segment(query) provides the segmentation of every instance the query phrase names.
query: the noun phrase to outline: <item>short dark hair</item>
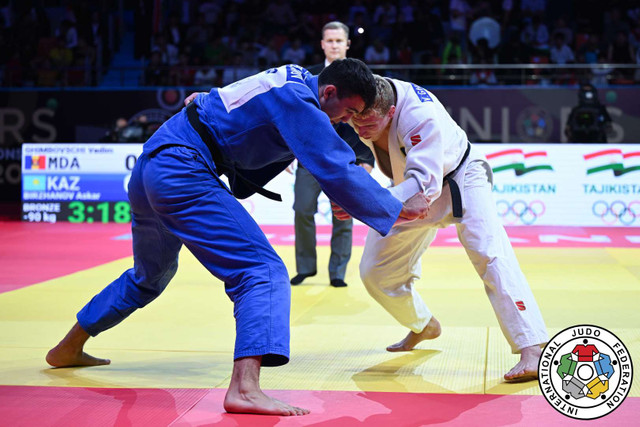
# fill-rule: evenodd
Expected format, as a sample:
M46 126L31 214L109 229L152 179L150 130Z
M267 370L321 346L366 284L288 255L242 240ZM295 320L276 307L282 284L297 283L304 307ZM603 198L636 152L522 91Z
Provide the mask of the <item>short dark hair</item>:
M362 61L352 58L336 59L319 74L318 83L320 87L329 84L336 86L339 99L359 95L363 100L365 104L365 109L371 107L375 101L376 95L376 81L371 71Z

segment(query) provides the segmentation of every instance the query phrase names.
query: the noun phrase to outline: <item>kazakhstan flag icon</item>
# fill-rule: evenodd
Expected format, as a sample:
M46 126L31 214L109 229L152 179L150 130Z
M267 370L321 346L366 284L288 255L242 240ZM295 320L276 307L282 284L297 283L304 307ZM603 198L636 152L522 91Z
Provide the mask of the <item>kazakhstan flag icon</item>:
M46 175L24 175L23 182L23 191L46 191Z

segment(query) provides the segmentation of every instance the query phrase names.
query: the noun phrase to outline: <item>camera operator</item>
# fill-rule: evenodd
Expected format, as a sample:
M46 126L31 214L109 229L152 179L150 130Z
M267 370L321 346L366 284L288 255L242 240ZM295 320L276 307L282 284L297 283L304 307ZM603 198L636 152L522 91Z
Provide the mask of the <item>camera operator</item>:
M113 143L117 142L121 142L121 135L124 129L128 126L128 122L126 118L120 116L115 122L112 128L108 130L104 136L98 141L100 142Z
M606 109L607 108L598 101L597 91L593 85L587 83L581 85L578 94L579 103L571 111L565 129L565 134L570 142L579 143L607 143L607 135L612 132L611 118Z
M150 122L146 115L141 115L128 121L124 118L117 119L115 125L104 137L100 139L100 142L121 143L145 143L161 124L160 122Z

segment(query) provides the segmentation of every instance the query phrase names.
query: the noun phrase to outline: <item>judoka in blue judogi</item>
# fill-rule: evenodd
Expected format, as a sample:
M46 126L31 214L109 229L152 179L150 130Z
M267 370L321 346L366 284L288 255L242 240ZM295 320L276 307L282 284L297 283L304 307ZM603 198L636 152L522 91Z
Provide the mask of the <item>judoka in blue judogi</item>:
M248 197L256 191L274 197L260 188L281 172L296 158L317 179L327 196L351 214L382 234L387 234L399 216L416 216L426 210L426 201L416 210L405 206L373 180L363 168L356 166L354 152L335 132L332 125L364 110L375 99L375 83L370 72L359 60L335 61L317 78L295 64L268 70L230 85L197 95L190 105L164 123L146 144L133 170L129 185L129 197L131 205L134 265L92 299L77 315L78 322L63 341L48 354L47 361L54 366L108 364L108 360L95 358L81 352L86 340L116 325L137 309L143 307L160 295L177 271L179 251L184 244L208 271L224 283L226 293L234 304L236 331L233 373L224 408L230 412L249 412L299 416L309 411L269 398L259 389L259 366L279 366L289 361L289 333L290 287L286 268L257 224L236 199ZM229 187L219 178L223 173L228 177ZM64 351L77 353L73 358Z

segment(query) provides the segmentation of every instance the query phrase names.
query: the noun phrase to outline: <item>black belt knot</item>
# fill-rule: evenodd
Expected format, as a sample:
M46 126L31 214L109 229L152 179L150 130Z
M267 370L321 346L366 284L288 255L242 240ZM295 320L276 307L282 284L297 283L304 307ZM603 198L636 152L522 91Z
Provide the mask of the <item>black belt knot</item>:
M231 166L227 165L224 160L222 153L217 143L208 128L204 125L200 119L195 102L191 102L186 109L188 121L208 148L211 154L217 170L219 174L225 173L231 181L231 189L236 179L239 179L242 183L255 192L269 199L277 201L283 201L279 194L269 191L245 178Z
M458 166L444 177L444 181L446 181L449 185L452 201L452 209L454 218L462 218L463 214L461 193L458 185L453 178L453 176L460 168L464 163L468 157L470 152L471 145L468 142L466 150Z

